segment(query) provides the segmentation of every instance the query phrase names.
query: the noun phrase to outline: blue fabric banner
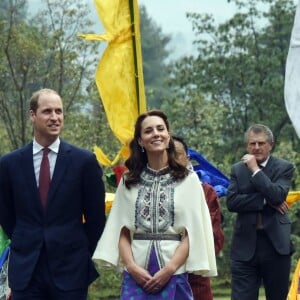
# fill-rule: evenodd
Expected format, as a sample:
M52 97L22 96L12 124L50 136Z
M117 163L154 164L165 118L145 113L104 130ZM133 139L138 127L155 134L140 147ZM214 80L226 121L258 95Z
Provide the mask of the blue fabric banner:
M193 169L197 174L199 178L202 182L206 182L214 187L219 197L225 196L227 192L227 190L229 183L229 178L227 177L218 169L212 164L203 156L198 152L194 150L189 148L188 151L189 157L192 163L194 159L198 164L193 164Z

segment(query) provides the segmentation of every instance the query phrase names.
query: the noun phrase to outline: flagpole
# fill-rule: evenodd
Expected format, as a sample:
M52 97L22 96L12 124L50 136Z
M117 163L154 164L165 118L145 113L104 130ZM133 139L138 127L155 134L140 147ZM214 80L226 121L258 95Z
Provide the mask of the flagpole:
M139 97L140 99L139 83L138 64L136 46L136 33L135 31L134 6L133 0L128 0L129 2L130 17L131 23L132 36L133 52L135 80L136 94L137 99L137 103L138 113L140 113L140 110Z
M140 34L137 28L140 24L139 19L139 13L134 10L139 10L137 0L128 0L130 15L131 26L132 36L133 54L135 79L136 94L138 114L142 113L146 110L145 106L144 83L143 72L141 47Z

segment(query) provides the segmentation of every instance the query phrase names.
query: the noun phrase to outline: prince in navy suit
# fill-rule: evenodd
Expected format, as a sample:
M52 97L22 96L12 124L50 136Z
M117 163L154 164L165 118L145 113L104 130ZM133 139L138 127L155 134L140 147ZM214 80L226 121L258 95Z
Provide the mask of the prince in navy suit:
M8 271L9 283L12 293L12 300L83 300L87 298L88 285L97 278L98 274L91 258L104 228L105 222L105 192L102 177L102 171L93 153L71 145L58 138L64 124L63 106L61 98L55 91L48 89L43 89L33 94L30 104L30 118L33 125L34 134L33 142L20 149L3 156L0 162L0 223L11 240L11 246ZM42 205L39 193L39 174L43 148L50 148L49 157L51 181L46 203Z
M290 238L291 230L291 222L287 213L288 208L285 201L291 184L294 168L290 162L270 155L274 142L273 134L267 126L260 124L255 124L248 129L245 135L245 139L248 153L243 156L240 162L233 165L231 171L231 181L228 189L227 204L229 211L237 213L237 217L234 229L231 247L232 275L232 300L257 300L260 286L263 282L267 300L286 300L288 291L292 246Z

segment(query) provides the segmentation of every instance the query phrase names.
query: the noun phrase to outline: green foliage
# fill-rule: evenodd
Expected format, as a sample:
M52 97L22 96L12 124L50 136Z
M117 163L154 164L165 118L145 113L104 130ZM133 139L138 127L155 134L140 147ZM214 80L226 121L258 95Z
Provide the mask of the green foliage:
M274 154L275 155L282 158L292 162L295 166L295 170L293 179L293 183L291 189L292 190L299 190L300 188L300 160L299 153L297 148L293 147L293 143L290 141L285 140L284 142L279 142L277 146L275 148L273 152Z
M7 148L2 147L1 153L20 147L32 139L32 132L28 116L29 99L33 91L43 87L53 88L63 95L65 114L84 114L84 106L89 105L83 90L86 82L90 82L93 74L91 67L96 65L95 45L83 41L76 36L79 31L85 31L92 24L88 18L87 7L81 1L59 0L52 0L45 2L44 11L40 12L31 20L27 18L28 14L23 14L26 7L24 0L8 1L5 7L6 11L0 14L0 70L2 75L0 81L0 115L2 124L6 131L7 139L10 143Z
M168 58L169 52L165 49L170 40L170 37L162 33L162 29L150 18L144 6L140 6L140 27L142 47L143 65L144 80L146 88L146 96L148 108L160 108L163 100L169 97L170 93L166 87L167 70L166 59Z
M182 136L190 147L197 150L203 154L228 176L231 164L239 160L245 150L244 133L249 126L254 123L262 123L268 125L274 133L276 144L273 154L295 163L295 174L291 190L299 190L299 139L296 135L285 110L283 95L285 64L289 43L295 9L293 1L286 0L280 1L249 0L251 1L235 1L238 11L233 17L221 24L216 24L211 15L192 13L188 15L195 33L195 43L199 49L196 57L184 57L170 66L169 86L172 91L172 97L163 103L162 107L169 117L173 134ZM229 259L229 252L235 215L228 212L225 199L220 199L224 218L223 226L225 234L225 245L217 259L220 278L230 278ZM299 241L297 237L299 229L297 218L299 213L296 206L289 210L293 221L293 239L298 246ZM292 258L299 257L297 252Z
M209 99L205 99L199 90L188 87L174 92L174 96L164 102L162 108L167 114L172 127L173 134L185 138L190 148L197 150L203 154L208 159L214 162L218 162L218 167L226 173L226 165L219 159L224 156L222 149L223 142L221 133L222 133L223 124L219 121L225 118L227 113L226 108L222 103L215 103Z
M204 99L201 104L210 106L210 110L201 123L196 124L197 133L201 141L207 127L211 127L211 140L218 140L218 149L210 149L215 155L216 163L220 164L223 157L220 153L233 153L225 156L230 164L238 160L244 151L243 134L251 123L265 123L272 128L276 139L285 139L287 131L289 137L296 135L290 127L290 122L284 107L283 91L285 64L289 42L294 12L293 1L286 1L273 1L269 4L264 1L236 1L240 10L229 20L221 24L216 24L211 16L192 13L187 16L192 23L196 36L195 43L198 47L198 55L194 57L187 57L175 63L170 73L170 85L174 92L176 101L181 101L183 110L175 113L174 120L181 120L176 116L185 114L187 120L191 117L194 121L193 111L198 104L193 95L200 95ZM216 122L214 115L217 115L218 131L211 124ZM264 10L260 11L260 2L264 4ZM183 125L181 131L187 130L187 126ZM190 134L186 135L189 143ZM201 147L205 147L205 143L201 143ZM191 144L194 144L191 136Z
M98 268L100 275L100 277L90 286L88 299L90 300L109 299L118 299L120 294L121 281L122 273L112 269L99 269L99 266ZM97 263L96 261L96 265L97 267Z

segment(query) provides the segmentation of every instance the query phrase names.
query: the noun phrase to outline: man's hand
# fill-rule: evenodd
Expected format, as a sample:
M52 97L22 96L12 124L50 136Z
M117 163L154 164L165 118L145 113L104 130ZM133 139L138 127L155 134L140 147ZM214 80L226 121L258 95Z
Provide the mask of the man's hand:
M9 289L6 294L6 300L11 300L12 298L12 294L11 289Z
M280 205L276 206L269 203L267 204L269 205L283 215L287 213L289 208L286 202L281 203Z
M260 169L257 163L255 156L251 154L245 154L242 158L241 160L252 172L253 174L256 170Z

